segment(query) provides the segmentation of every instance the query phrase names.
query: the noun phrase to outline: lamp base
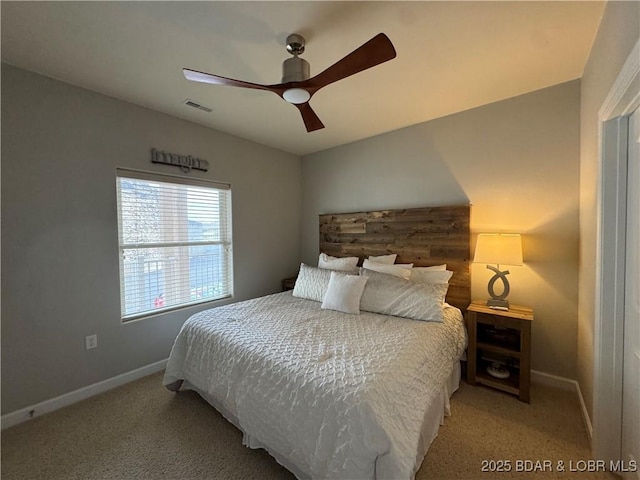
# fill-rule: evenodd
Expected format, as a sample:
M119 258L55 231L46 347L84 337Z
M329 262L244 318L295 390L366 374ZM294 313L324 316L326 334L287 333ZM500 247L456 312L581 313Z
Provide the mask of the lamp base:
M493 309L507 311L509 310L509 303L506 299L509 293L510 289L509 283L506 276L510 271L501 271L497 268L487 264L487 269L492 270L495 274L490 280L488 284L488 292L491 297L487 302L487 306ZM504 288L502 294L497 295L494 290L494 286L497 280L502 280Z
M488 300L487 301L486 305L493 309L509 311L509 303L508 301L504 299L493 298Z

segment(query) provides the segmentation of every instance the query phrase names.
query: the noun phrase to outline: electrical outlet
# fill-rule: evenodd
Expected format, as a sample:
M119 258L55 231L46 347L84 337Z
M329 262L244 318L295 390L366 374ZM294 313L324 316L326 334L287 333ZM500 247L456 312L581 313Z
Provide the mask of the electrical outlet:
M97 334L93 334L85 337L85 346L86 350L92 349L97 347Z

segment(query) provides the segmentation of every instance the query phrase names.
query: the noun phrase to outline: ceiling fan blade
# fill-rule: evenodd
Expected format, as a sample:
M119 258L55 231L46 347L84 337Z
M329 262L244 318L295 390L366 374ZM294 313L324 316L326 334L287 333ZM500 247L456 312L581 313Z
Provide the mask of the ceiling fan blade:
M256 89L272 91L272 90L269 86L242 81L228 78L204 72L183 68L183 75L189 80L197 82L238 87Z
M323 87L330 84L392 59L396 57L396 51L388 37L384 33L380 33L364 44L316 76L304 82L304 88L313 93Z
M310 132L324 128L324 125L316 114L313 110L308 102L301 104L295 104L301 113L307 132Z

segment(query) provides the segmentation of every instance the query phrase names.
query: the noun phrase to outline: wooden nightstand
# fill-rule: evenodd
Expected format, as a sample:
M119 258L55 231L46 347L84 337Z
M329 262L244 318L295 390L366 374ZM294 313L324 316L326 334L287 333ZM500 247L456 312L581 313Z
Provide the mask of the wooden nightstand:
M495 310L488 307L484 301L474 301L467 309L467 326L469 337L468 351L467 380L470 385L480 384L495 388L518 396L521 401L529 403L530 399L530 365L531 343L531 325L534 317L532 308L512 305L508 311ZM487 372L487 368L494 362L499 362L509 373L508 378L499 378Z
M283 279L282 282L282 291L294 290L295 284L297 277L290 277L292 278Z

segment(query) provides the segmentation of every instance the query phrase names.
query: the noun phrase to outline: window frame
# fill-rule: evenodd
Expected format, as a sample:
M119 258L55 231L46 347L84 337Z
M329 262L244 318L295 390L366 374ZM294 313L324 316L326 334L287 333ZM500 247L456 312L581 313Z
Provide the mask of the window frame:
M116 197L119 273L120 315L122 324L198 305L226 300L234 297L233 226L232 203L232 193L231 184L205 179L186 177L169 174L117 167L115 179L116 187ZM226 224L227 239L218 241L200 241L141 243L123 243L122 200L119 183L122 178L160 183L166 183L210 189L224 190L228 191L226 214L223 220ZM207 245L221 245L226 252L226 259L228 263L228 276L227 281L228 289L222 297L200 299L188 302L126 315L124 288L124 251L133 248L158 248L186 246L204 246Z

